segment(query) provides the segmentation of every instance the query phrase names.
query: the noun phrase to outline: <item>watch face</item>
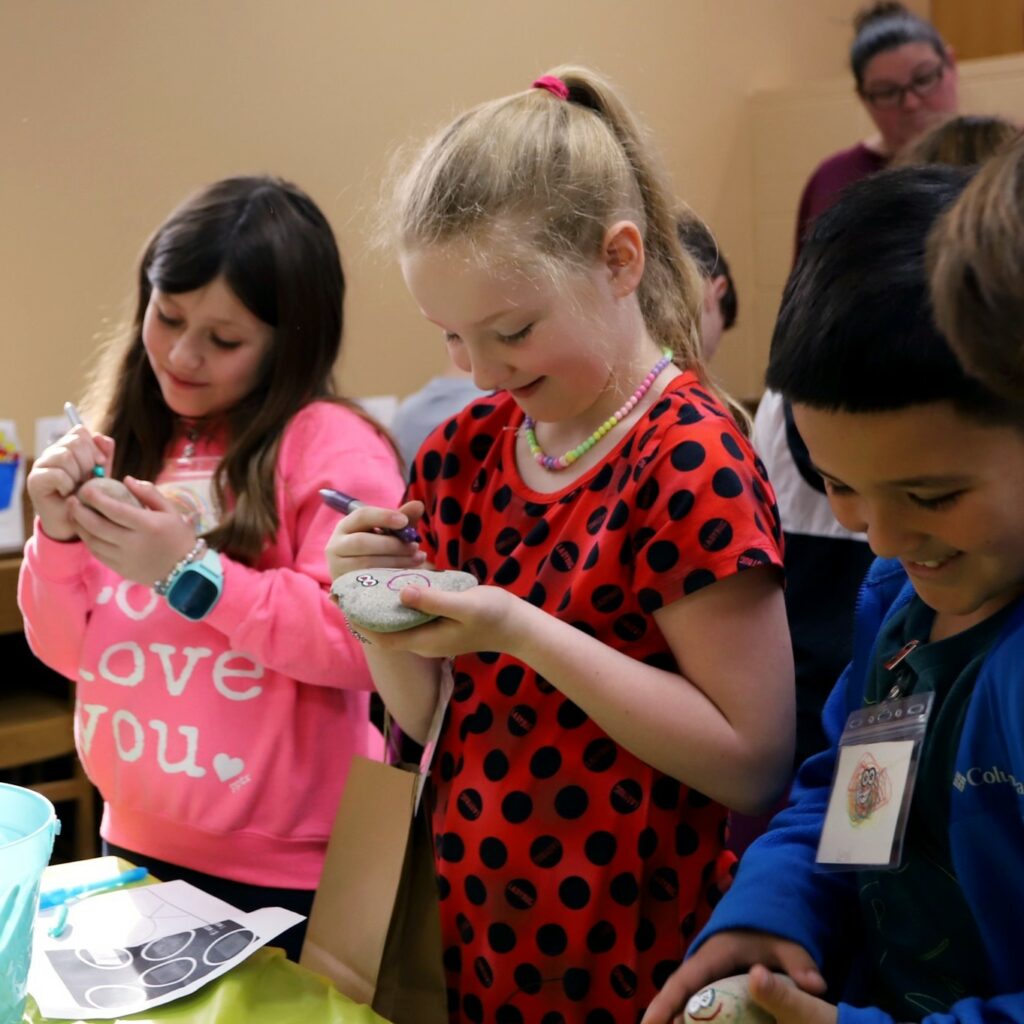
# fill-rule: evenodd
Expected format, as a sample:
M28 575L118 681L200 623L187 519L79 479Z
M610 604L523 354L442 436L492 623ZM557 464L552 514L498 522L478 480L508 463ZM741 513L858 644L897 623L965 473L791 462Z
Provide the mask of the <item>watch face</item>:
M213 582L198 572L185 570L177 579L167 597L168 603L185 617L196 620L202 619L210 609L219 595L219 589Z

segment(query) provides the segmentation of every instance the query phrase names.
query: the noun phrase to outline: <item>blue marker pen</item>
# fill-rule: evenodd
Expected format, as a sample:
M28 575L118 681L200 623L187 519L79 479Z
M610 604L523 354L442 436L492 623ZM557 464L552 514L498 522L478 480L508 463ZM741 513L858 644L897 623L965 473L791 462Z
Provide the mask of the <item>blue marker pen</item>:
M148 875L148 869L144 867L136 867L125 871L115 876L74 886L55 889L40 893L39 910L46 909L60 905L71 899L94 891L118 888L143 879Z
M80 426L84 425L82 418L76 406L70 402L64 402L64 411L72 427ZM92 475L96 477L101 477L105 476L105 470L103 466L96 464L92 470Z
M355 498L334 489L324 488L319 491L321 497L326 504L333 509L342 513L347 514L360 507L366 507L365 503ZM382 532L395 536L407 543L421 542L422 538L419 533L410 525L400 529L394 529L382 528Z

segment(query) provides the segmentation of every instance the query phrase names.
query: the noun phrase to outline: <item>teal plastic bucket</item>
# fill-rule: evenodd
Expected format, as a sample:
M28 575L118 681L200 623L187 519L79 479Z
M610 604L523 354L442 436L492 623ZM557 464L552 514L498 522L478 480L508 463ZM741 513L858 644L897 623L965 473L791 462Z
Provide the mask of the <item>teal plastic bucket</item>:
M50 859L55 835L60 831L52 802L32 790L0 783L0 1024L10 1024L21 1021L27 990L27 981L32 949L34 919L37 911L41 876Z

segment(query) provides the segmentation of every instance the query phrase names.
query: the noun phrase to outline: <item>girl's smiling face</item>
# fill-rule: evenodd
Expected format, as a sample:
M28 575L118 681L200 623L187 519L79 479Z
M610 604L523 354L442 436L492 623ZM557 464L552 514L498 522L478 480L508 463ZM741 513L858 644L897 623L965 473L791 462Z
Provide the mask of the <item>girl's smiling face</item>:
M794 419L825 484L835 517L851 531L866 532L875 555L900 559L921 599L957 631L985 620L1024 592L1024 532L1021 528L1021 513L1024 508L1024 432L1009 425L985 424L961 414L949 402L936 402L883 412L825 411L794 403Z
M472 376L477 387L484 391L506 390L534 421L565 424L578 422L586 434L616 411L623 399L616 381L633 379L636 359L646 369L658 359L658 350L644 332L633 289L619 286L614 269L597 259L591 267L558 283L496 263L482 262L468 245L453 243L404 253L400 262L408 288L426 318L443 330L452 363Z
M220 276L201 288L185 293L165 293L153 287L142 325L143 344L165 402L178 415L190 418L203 418L227 412L256 387L273 339L273 329L249 311Z

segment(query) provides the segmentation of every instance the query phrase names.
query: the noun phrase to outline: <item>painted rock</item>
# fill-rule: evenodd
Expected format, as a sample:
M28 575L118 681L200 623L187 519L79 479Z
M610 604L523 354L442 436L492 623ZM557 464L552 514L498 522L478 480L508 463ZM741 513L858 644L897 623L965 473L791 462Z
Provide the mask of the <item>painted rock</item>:
M143 506L121 481L105 477L91 477L78 488L77 496L87 505L92 506L89 500L89 495L100 492L115 499L139 507Z
M452 570L373 568L348 573L335 580L330 593L352 624L377 632L394 632L412 628L432 620L438 616L406 607L400 602L400 592L404 587L413 585L425 589L437 589L447 591L464 591L477 585L477 579L469 573Z
M689 1024L706 1024L712 1020L717 1024L774 1024L774 1018L750 999L748 992L747 975L743 974L721 979L706 987L691 997L686 1006L682 1020ZM777 975L792 983L788 976Z

